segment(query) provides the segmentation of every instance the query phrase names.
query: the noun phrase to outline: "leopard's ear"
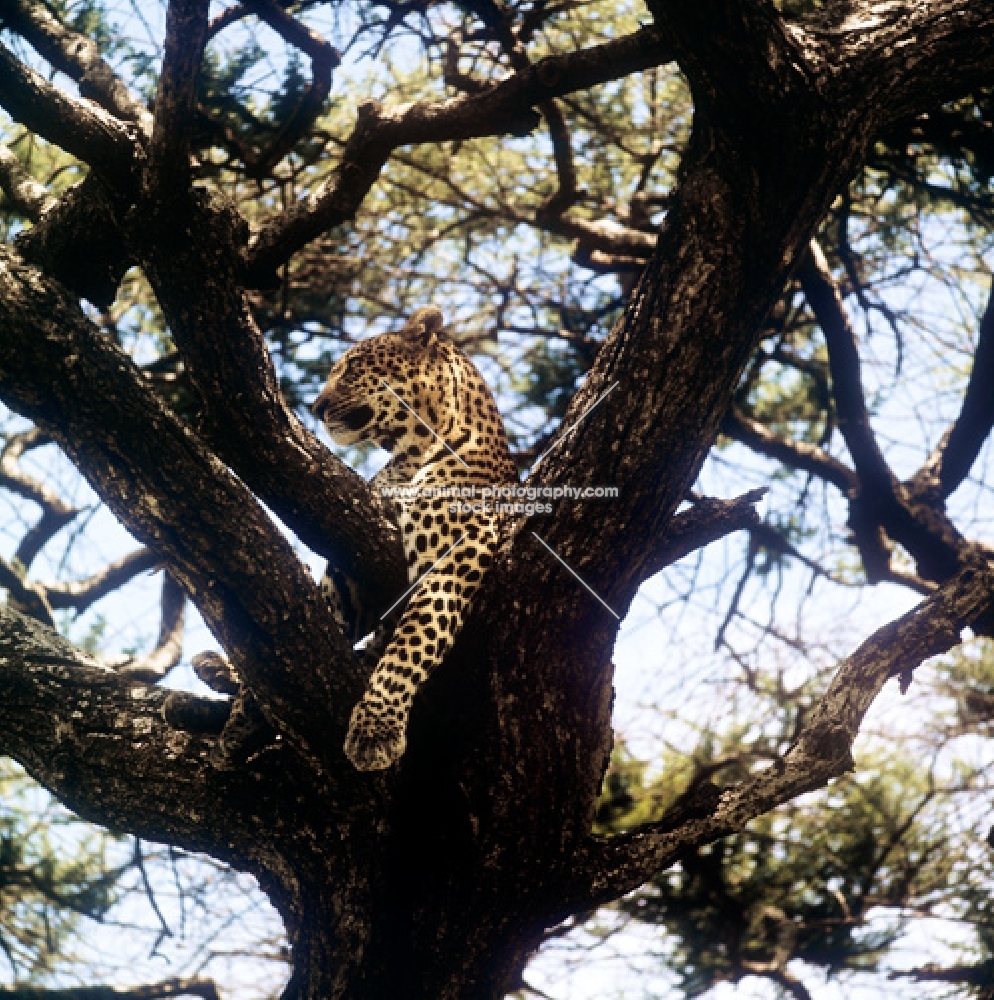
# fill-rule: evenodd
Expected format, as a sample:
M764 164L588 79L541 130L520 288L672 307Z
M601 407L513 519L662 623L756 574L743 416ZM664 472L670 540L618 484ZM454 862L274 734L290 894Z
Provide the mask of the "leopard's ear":
M418 349L423 350L432 346L437 342L438 335L444 324L444 320L441 310L433 306L420 308L412 315L400 332L401 337L412 346Z

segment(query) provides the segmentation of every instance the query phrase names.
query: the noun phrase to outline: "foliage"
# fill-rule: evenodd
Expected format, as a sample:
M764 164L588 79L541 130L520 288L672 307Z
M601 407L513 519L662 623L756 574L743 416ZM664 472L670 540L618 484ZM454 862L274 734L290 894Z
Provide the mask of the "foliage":
M9 978L23 982L44 982L46 976L58 968L66 952L72 954L72 937L82 916L99 921L116 901L119 880L126 868L112 863L114 838L110 834L75 820L40 791L19 768L6 761L0 761L0 948Z

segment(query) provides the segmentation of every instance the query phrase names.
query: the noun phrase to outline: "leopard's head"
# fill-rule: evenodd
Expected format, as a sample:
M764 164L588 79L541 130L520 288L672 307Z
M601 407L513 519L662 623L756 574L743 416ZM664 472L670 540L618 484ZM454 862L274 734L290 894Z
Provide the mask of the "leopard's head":
M438 404L447 388L445 374L441 369L444 354L439 337L443 324L442 313L435 306L417 310L400 331L375 336L352 347L332 367L326 385L313 404L312 411L325 425L333 440L342 446L368 441L392 451L401 440L412 434L426 433L423 422L435 429L438 423Z

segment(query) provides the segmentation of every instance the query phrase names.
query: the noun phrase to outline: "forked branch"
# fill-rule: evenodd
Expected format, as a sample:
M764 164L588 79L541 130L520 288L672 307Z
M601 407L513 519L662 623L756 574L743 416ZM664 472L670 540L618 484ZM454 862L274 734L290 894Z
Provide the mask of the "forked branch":
M880 530L904 546L918 562L920 576L937 581L949 578L970 554L970 548L944 511L940 492L930 488L929 466L906 483L900 482L892 471L878 443L867 407L856 338L828 264L817 242L812 240L799 272L802 287L826 339L832 382L832 393L840 428L856 469L856 483L848 490L851 507L850 521L870 580L886 578L891 570L886 541L877 538Z

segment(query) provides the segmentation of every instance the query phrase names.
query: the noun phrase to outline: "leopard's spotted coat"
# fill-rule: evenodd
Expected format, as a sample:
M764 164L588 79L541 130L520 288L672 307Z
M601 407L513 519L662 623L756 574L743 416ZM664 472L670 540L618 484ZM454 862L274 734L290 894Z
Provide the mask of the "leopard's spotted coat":
M359 770L382 770L397 761L405 751L408 716L415 694L450 647L463 622L470 601L492 561L498 531L491 501L488 509L474 512L450 511L450 505L463 501L423 494L442 487L488 487L517 481L503 423L491 393L476 367L455 345L440 335L444 320L437 307L419 309L399 332L375 336L354 346L336 363L313 409L338 444L373 442L394 455L373 481L374 488L407 486L419 494L396 502L413 593L390 641L352 715L344 752ZM482 504L479 492L472 502Z

